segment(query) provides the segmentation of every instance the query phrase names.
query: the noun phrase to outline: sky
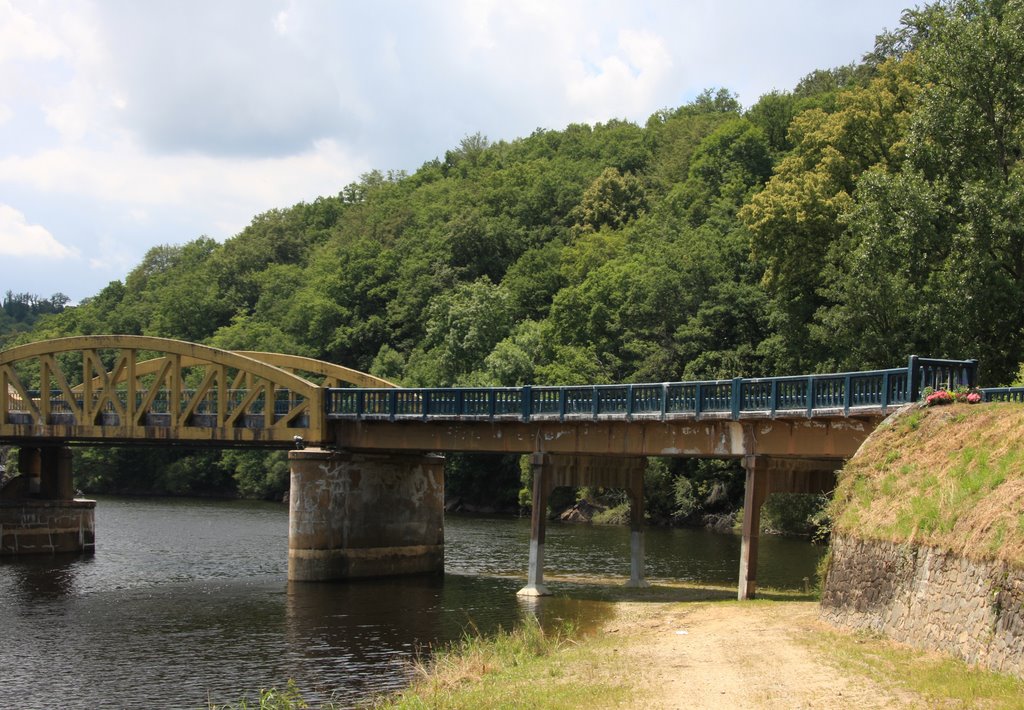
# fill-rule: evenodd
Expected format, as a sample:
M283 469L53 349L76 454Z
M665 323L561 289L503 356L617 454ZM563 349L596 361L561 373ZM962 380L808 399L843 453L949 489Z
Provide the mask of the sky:
M0 293L67 294L74 303L123 278L155 244L181 244L204 235L222 241L240 232L257 214L336 193L371 169L414 171L478 131L493 142L526 136L536 129L621 119L642 123L656 110L684 105L706 88L727 88L747 107L770 90L790 90L809 72L859 61L882 30L896 28L907 2L890 0L629 0L178 0L169 3L128 0L0 0Z

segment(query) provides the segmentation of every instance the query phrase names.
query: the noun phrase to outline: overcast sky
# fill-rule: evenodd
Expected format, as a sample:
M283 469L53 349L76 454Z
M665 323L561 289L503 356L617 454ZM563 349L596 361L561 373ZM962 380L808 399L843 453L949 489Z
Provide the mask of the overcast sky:
M727 87L747 106L772 89L789 90L809 71L855 62L872 47L875 34L896 27L906 0L664 0L448 0L395 2L384 0L213 0L161 2L130 0L0 0L0 289L48 296L59 291L79 301L126 274L156 244L179 244L203 235L222 240L239 232L257 213L333 194L371 168L414 170L479 131L493 141L525 136L536 128L560 129L570 123L622 118L642 123L653 111L686 103L707 87Z

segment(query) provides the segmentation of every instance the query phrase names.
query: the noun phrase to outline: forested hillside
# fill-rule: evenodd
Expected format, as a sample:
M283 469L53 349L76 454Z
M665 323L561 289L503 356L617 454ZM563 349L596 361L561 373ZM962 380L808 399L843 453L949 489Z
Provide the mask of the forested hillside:
M259 215L238 235L222 244L206 238L152 249L135 269L78 306L44 317L10 343L82 333L129 333L180 338L228 348L290 352L338 362L408 385L608 383L763 375L897 366L910 354L980 358L985 384L1009 383L1024 355L1024 2L963 0L912 11L855 66L813 71L792 90L765 95L745 111L727 89L706 92L687 105L658 111L642 126L618 120L535 132L526 138L492 143L477 133L411 174L371 172L334 195ZM281 491L284 462L276 455L266 473L262 454L234 453L160 462L156 453L94 451L83 457L88 486L169 490L232 490L236 479L249 495ZM730 506L737 486L729 466L680 464L653 467L651 511L667 519ZM448 483L462 494L514 503L519 476L517 462L493 458L488 479L465 472L482 462L456 462Z

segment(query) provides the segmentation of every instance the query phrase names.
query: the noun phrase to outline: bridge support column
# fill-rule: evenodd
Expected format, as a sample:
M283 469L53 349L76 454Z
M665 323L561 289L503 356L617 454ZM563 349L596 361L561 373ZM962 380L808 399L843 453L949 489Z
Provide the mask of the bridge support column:
M754 599L756 591L756 579L759 539L759 531L761 507L768 493L768 473L766 457L754 456L744 456L743 463L746 472L740 559L738 596L739 600Z
M25 480L25 487L23 491L27 495L35 497L41 493L41 487L43 460L43 449L38 447L20 447L19 452L18 469Z
M644 506L643 483L644 469L640 468L639 470L631 471L629 484L631 537L631 570L630 579L627 586L634 587L645 587L649 586L645 579L645 556L643 520L644 516Z
M288 578L292 581L320 581L433 572L443 572L443 457L434 455L370 454L307 449L291 451L289 457L291 471Z
M72 450L63 446L23 447L19 450L19 476L12 479L0 490L0 555L12 555L93 552L95 547L95 501L73 500L72 463Z
M517 593L521 596L541 596L549 594L543 580L544 545L548 495L557 487L599 486L626 490L631 500L631 561L629 586L641 587L647 586L644 578L643 479L647 459L638 457L615 457L550 455L538 452L531 455L531 465L533 476L533 507L531 519L531 538L527 585Z
M533 487L531 521L531 536L529 554L527 585L516 593L520 596L533 597L549 595L550 593L543 582L544 544L546 528L547 502L550 489L549 457L542 453L533 453L530 461L533 478Z
M757 455L746 455L743 459L746 476L738 593L738 598L742 600L755 598L756 592L760 516L763 503L770 493L801 493L805 494L826 493L834 489L836 480L835 471L842 467L843 460L839 458L788 458Z

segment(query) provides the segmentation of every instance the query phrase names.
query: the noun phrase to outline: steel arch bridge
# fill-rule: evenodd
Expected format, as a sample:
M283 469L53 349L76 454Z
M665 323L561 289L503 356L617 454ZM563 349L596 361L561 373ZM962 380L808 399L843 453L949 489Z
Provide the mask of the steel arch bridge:
M328 444L323 388L350 385L361 387L394 387L392 383L365 373L315 359L276 353L226 350L178 340L143 336L98 335L69 337L26 344L0 352L0 441L18 442L71 441L281 447L293 444L297 436L311 445Z

